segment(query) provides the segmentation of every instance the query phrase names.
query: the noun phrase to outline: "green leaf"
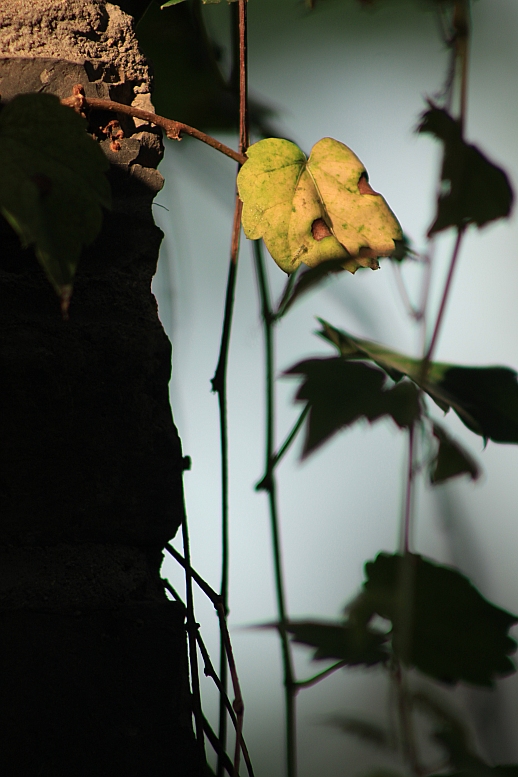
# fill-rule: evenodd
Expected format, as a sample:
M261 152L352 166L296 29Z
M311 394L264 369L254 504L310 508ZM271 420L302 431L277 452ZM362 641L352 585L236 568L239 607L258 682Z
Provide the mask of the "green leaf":
M185 1L186 0L167 0L169 1L165 3L160 6L161 10L166 8L172 6L176 5Z
M354 615L355 609L375 613L392 622L392 648L396 656L405 663L438 680L452 684L460 681L483 686L492 686L495 678L512 673L515 669L508 655L516 649L516 642L508 636L508 629L518 621L518 617L490 604L463 574L449 567L439 565L413 554L399 555L380 553L375 560L365 565L366 581L361 595L351 607L350 618Z
M310 406L303 452L303 458L312 452L338 431L364 417L371 423L385 415L390 415L400 428L409 426L420 416L420 408L418 392L414 385L407 381L389 389L385 389L386 377L384 372L366 364L349 362L339 357L338 358L306 360L295 365L283 374L288 375L304 375L304 380L296 395L296 400L307 402Z
M295 642L317 648L312 658L316 660L332 659L344 662L349 665L357 665L362 664L370 666L387 660L388 654L384 646L387 639L387 635L358 624L338 623L329 623L308 621L292 622L288 624L287 629Z
M485 438L501 443L518 443L518 389L517 374L514 370L504 367L463 367L445 363L431 362L424 374L422 361L404 355L373 342L357 338L333 327L320 318L322 329L317 334L333 344L345 359L372 361L384 370L396 381L406 375L424 390L445 413L452 408L469 429Z
M330 138L324 138L313 147L309 160L294 143L282 139L270 138L254 144L247 151L248 159L238 174L238 191L243 203L242 223L246 236L252 239L263 238L273 258L285 272L292 273L303 263L311 267L333 260L340 260L344 268L354 273L358 267L378 268L377 258L395 253L396 242L402 239L401 228L382 196L371 190L364 165L347 146Z
M102 206L110 208L110 189L105 173L109 166L105 156L96 142L87 134L85 121L71 109L62 105L56 96L45 94L26 94L15 97L0 113L0 211L19 235L24 246L34 245L37 257L50 281L60 296L65 314L77 265L82 247L92 242L99 233L102 222Z
M468 144L463 140L460 124L443 109L438 108L430 102L430 109L422 115L418 132L431 134L444 143L444 153L441 177L443 189L438 199L436 217L428 232L429 236L452 226L461 228L473 223L480 227L489 222L509 215L514 197L508 177L502 169L491 162L487 158L476 146Z
M477 463L473 458L457 441L453 440L446 430L441 426L435 422L433 425L433 433L439 442L439 447L437 455L432 464L430 471L430 480L432 484L436 485L444 483L448 479L464 474L469 474L472 480L477 480L480 475L480 469Z

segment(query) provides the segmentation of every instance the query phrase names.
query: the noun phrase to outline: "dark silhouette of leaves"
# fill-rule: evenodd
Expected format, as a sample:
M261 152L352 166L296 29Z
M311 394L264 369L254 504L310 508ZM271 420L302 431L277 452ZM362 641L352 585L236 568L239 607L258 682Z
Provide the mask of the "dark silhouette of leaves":
M436 217L428 232L429 236L452 226L463 228L472 223L480 227L489 222L509 215L514 197L508 177L502 169L491 162L476 146L468 144L464 141L460 124L443 109L437 107L430 103L430 108L422 115L418 132L431 134L444 143L444 155L441 176L443 187L438 199Z
M492 767L483 761L471 748L465 738L461 735L457 728L446 725L434 733L434 739L444 748L448 755L450 764L456 771L443 777L498 777L518 777L518 765L500 765ZM436 775L432 777L440 777Z
M344 662L349 665L365 664L370 666L387 660L388 654L384 646L388 636L356 623L330 623L307 621L290 622L287 629L292 636L293 641L316 648L313 660L333 659Z
M518 617L495 606L486 600L463 574L449 567L439 565L413 554L404 555L380 553L375 560L365 565L366 580L362 594L354 607L376 613L392 622L392 650L403 662L438 680L452 684L462 680L475 685L492 686L496 677L513 673L514 666L508 655L516 649L516 642L508 636L508 629L518 621Z
M330 276L344 271L343 260L331 260L322 263L313 268L298 269L295 281L295 284L281 300L279 304L278 318L282 317L299 297L318 286L319 284Z
M323 329L317 333L335 346L346 360L369 360L378 365L396 382L406 375L426 392L445 413L452 408L469 429L485 438L501 443L518 443L518 390L517 373L508 367L467 367L435 362L425 365L421 361L399 353L377 343L356 338L319 319Z
M464 474L469 474L472 480L477 480L480 475L480 469L477 463L467 451L456 441L449 435L445 429L434 422L433 429L434 436L439 440L439 447L437 455L432 463L430 471L430 481L435 485L444 483L448 479Z
M2 109L0 116L0 210L19 236L24 246L34 245L37 257L50 281L62 299L62 306L65 313L81 248L95 239L102 225L102 206L109 207L111 198L108 180L104 174L108 168L108 163L100 147L87 133L85 120L68 107L61 105L58 98L49 94L24 94L16 97Z
M286 371L286 375L304 375L304 380L296 395L297 401L307 401L310 406L303 452L303 458L320 446L336 432L362 418L372 422L386 415L391 416L397 425L401 428L410 426L420 415L418 392L414 385L406 381L390 389L385 388L386 378L385 373L374 367L360 363L354 363L338 358L306 360L295 365Z

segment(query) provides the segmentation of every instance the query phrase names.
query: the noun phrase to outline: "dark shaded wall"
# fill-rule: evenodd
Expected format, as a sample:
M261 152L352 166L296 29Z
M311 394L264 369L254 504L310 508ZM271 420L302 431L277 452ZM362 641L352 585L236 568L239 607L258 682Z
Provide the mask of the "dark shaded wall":
M158 319L155 300L150 291L162 235L152 219L151 202L163 181L156 167L162 156L161 138L152 127L126 119L120 152L111 152L108 141L102 143L111 163L113 210L105 215L102 233L81 259L70 308L70 321L62 321L58 300L30 249L24 251L5 220L0 220L0 607L0 769L3 775L135 775L200 775L191 721L183 609L166 598L159 576L163 545L175 535L183 517L182 452L169 404L171 347ZM4 102L21 92L44 91L68 97L73 84L82 83L88 95L149 107L150 79L134 40L130 17L105 2L6 1L0 34L0 92ZM102 124L102 116L91 117L92 123Z

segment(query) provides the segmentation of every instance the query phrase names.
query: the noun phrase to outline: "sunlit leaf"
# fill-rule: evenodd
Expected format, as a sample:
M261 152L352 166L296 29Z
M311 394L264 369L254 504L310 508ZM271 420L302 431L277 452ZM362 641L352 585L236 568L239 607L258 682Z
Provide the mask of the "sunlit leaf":
M400 428L408 427L419 417L420 411L418 392L415 386L407 381L401 383L391 388L386 388L386 376L380 369L364 364L351 362L338 358L306 360L295 365L283 374L288 375L304 375L304 380L296 395L296 400L308 402L310 409L307 424L303 455L306 456L320 446L336 432L362 418L372 422L386 415L391 416Z
M363 164L347 146L330 138L321 139L313 148L309 160L295 144L286 140L271 138L254 143L247 151L248 159L238 174L238 190L243 203L242 223L246 236L252 239L263 238L273 258L285 272L292 273L303 263L310 267L332 260L340 260L344 268L354 273L358 267L378 268L377 257L390 256L396 249L396 242L402 239L401 228L382 196L371 189Z
M397 381L406 375L424 390L444 412L452 408L469 429L485 438L501 443L518 443L518 389L517 374L514 370L504 367L466 367L432 361L424 374L422 361L404 355L373 342L354 337L320 319L323 329L317 333L336 347L345 359L373 361Z
M439 440L439 447L437 455L432 463L430 471L430 479L433 484L437 485L442 483L451 478L464 474L468 474L472 480L477 480L480 475L480 469L477 463L473 458L463 447L459 442L454 440L443 427L434 422L433 427L434 436Z
M82 246L92 242L100 231L102 220L102 207L110 207L110 188L105 174L109 165L98 144L87 134L85 121L70 108L62 106L57 97L47 94L25 94L15 98L3 108L0 114L0 211L19 235L24 246L34 245L36 255L50 281L62 299L62 305L66 308Z
M452 684L462 680L475 685L491 686L497 677L512 673L515 669L509 656L516 648L516 642L508 636L508 629L518 621L518 617L495 606L486 600L463 574L449 567L439 565L414 554L398 555L380 553L375 560L365 565L366 581L357 606L392 621L392 650L403 662L438 680Z
M328 623L308 621L289 622L288 630L292 637L293 641L316 648L312 660L332 659L342 661L349 665L373 665L387 660L388 654L384 646L388 636L382 633L357 624L341 623Z
M460 228L472 223L480 227L493 220L508 216L512 206L514 196L508 177L503 170L491 162L487 158L476 146L466 143L463 138L460 124L443 109L437 107L430 103L431 108L423 114L417 131L431 134L444 144L444 153L441 177L443 187L438 199L436 217L427 234L431 235L452 226Z

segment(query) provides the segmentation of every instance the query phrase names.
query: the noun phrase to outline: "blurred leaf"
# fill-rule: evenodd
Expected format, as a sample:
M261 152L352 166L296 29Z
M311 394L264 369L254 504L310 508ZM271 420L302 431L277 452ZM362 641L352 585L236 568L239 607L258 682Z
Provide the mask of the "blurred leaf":
M392 647L395 655L405 663L442 682L453 684L461 680L475 685L492 686L496 678L516 671L508 655L516 649L516 642L506 634L510 627L518 621L518 617L490 604L463 574L449 567L439 565L413 554L404 555L380 553L375 560L365 565L366 580L358 605L392 621Z
M397 748L397 744L386 730L382 727L374 723L345 715L335 715L327 718L326 723L336 728L340 729L343 733L354 736L367 742L372 745L385 750L393 750Z
M333 344L344 358L354 360L371 360L397 381L406 375L426 392L445 413L452 408L467 427L475 433L499 443L518 443L518 389L517 374L513 369L502 367L465 367L435 362L430 363L424 376L422 361L404 355L373 342L356 338L341 330L336 329L320 318L322 329L317 334Z
M110 188L105 173L109 165L99 145L87 134L85 121L71 109L62 105L57 97L47 94L26 94L18 96L3 108L0 114L0 211L18 234L24 247L34 245L36 255L48 278L61 298L65 315L82 246L92 242L99 233L102 223L102 206L109 208L111 201Z
M430 471L430 481L436 485L444 483L448 479L464 474L469 474L472 480L477 480L480 475L480 469L477 463L469 453L465 450L461 444L456 441L449 435L445 429L436 423L433 423L433 430L434 435L439 441L439 447L437 455L432 464Z
M480 759L477 754L473 752L457 729L446 726L435 733L434 737L444 748L448 754L450 765L458 771L444 777L494 777L498 775L509 777L518 777L518 765L501 765L492 767Z
M207 36L201 17L187 2L161 10L158 2L152 2L137 26L139 45L151 63L154 77L153 103L157 114L178 120L203 130L236 130L238 121L238 103L222 77L217 60L217 51Z
M430 109L422 115L418 132L431 134L444 143L444 155L441 176L443 189L438 198L436 219L428 231L429 236L452 226L460 228L475 222L479 227L493 220L508 216L510 212L514 196L506 173L500 168L492 163L476 146L468 144L463 140L460 124L443 109L438 108L430 102Z
M247 152L248 159L238 174L238 191L244 205L242 222L245 233L251 239L263 238L273 258L285 272L292 273L303 263L311 267L333 260L341 261L343 267L353 273L360 267L378 268L378 257L391 255L396 250L395 241L402 238L401 228L383 198L371 189L364 166L347 146L331 138L325 138L316 143L308 160L302 151L291 141L269 137L252 145Z
M386 415L390 415L400 428L410 426L420 415L418 391L408 380L390 389L385 389L386 375L380 370L365 364L349 362L339 357L338 358L306 360L295 365L283 374L288 375L304 375L304 380L296 395L297 401L306 401L310 406L303 452L303 458L320 446L336 432L362 418L372 422Z
M298 269L293 275L296 273L295 285L289 290L288 294L284 296L279 305L278 318L282 317L291 307L298 298L313 289L330 276L344 271L342 260L334 260L326 261L312 268Z
M139 22L136 30L140 46L151 63L154 79L153 104L158 114L181 121L204 131L222 130L237 131L239 110L238 85L225 82L219 66L221 49L210 40L197 4L184 2L161 10L160 0L153 0ZM261 135L276 134L270 122L276 111L252 96L249 100L249 119L251 127Z
M370 666L387 660L388 654L383 645L387 640L387 635L358 624L340 623L328 623L307 621L295 622L291 621L286 629L293 635L292 641L317 648L311 659L315 660L334 659L352 665L364 664Z

